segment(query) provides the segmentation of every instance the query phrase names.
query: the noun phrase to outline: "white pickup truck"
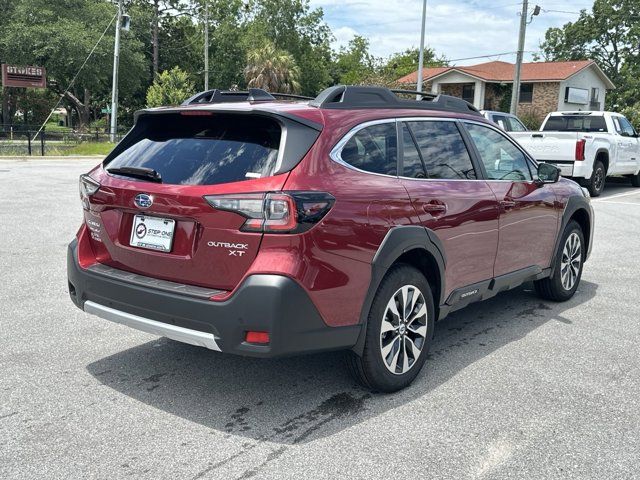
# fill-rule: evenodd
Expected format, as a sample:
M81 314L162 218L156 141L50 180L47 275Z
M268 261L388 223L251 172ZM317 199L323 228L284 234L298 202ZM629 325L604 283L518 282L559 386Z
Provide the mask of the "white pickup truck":
M576 112L554 112L547 116L538 132L510 132L511 136L517 140L536 160L553 164L559 168L563 176L572 178L588 188L592 196L596 197L601 194L607 176L624 176L629 177L634 187L640 187L640 141L634 128L624 116L613 112L578 111Z

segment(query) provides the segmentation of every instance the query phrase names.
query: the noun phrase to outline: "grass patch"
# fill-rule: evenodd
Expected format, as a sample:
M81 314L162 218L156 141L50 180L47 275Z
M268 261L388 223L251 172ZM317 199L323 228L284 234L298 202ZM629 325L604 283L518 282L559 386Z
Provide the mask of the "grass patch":
M54 148L53 151L47 152L48 155L56 155L57 154L67 156L101 155L106 155L114 148L115 144L108 142L98 142L94 143L84 142L67 149L62 149L57 153Z

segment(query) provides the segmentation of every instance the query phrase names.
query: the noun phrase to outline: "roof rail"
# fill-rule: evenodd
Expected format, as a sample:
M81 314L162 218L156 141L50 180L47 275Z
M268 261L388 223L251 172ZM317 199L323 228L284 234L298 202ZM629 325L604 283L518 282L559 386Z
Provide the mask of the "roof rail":
M184 106L203 103L224 103L241 102L274 101L278 98L282 98L304 100L311 100L314 98L297 95L284 93L270 93L262 89L256 88L251 88L246 91L227 91L216 89L200 92L185 100L182 104Z
M385 87L369 86L356 86L338 85L324 90L313 100L308 104L319 108L330 109L384 108L396 108L438 110L472 114L480 115L479 111L471 104L460 98L441 94L437 95L421 92L405 90L391 90ZM423 100L403 100L395 94L422 95Z

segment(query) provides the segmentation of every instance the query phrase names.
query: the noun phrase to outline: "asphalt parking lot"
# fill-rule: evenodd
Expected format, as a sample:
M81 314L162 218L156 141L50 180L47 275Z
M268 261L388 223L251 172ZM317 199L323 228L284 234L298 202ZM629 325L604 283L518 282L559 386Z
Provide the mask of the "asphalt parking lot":
M372 395L355 386L342 364L342 353L268 361L227 356L142 333L84 314L69 301L66 284L66 247L82 219L76 178L98 160L0 161L0 478L307 478L529 478L640 478L640 191L622 183L611 186L594 203L596 215L595 246L576 297L562 305L539 300L527 286L458 312L438 324L431 358L413 386L394 395Z

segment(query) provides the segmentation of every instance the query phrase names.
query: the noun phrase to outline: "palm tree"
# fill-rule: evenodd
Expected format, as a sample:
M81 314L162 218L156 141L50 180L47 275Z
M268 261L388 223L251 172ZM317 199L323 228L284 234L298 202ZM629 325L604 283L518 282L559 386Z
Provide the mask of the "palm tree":
M269 91L283 93L299 93L301 88L299 81L300 75L300 70L291 54L282 50L277 50L272 42L266 42L263 46L249 51L247 58L248 63L244 70L244 74L248 87L259 88Z

